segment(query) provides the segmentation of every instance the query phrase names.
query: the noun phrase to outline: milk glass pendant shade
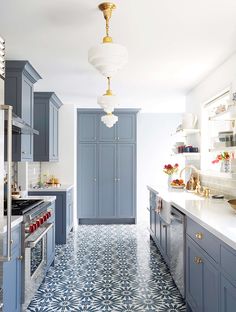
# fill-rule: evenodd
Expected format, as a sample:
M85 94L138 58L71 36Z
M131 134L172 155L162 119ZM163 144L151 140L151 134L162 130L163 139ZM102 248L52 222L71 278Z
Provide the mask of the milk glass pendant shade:
M119 44L117 44L110 42L112 43L102 43L94 47L90 48L89 52L88 53L88 59L89 63L93 65L103 76L108 77L113 77L117 72L119 70L127 63L128 58L128 54L127 49L123 46Z
M113 112L114 110L119 104L118 98L114 95L113 95L111 90L110 87L110 79L109 77L107 78L108 82L108 89L107 89L105 94L97 98L97 102L104 111L108 114Z
M101 117L101 121L109 128L112 128L117 121L118 121L118 117L117 116L112 114L113 113L108 113L110 114L107 114Z
M89 49L88 55L88 59L89 63L95 67L103 76L107 77L111 77L115 75L118 70L122 68L124 64L128 62L128 54L127 49L123 46L117 43L113 43L112 39L109 35L109 22L112 14L112 10L116 8L115 4L107 2L99 4L99 8L103 13L104 17L106 21L106 35L103 39L102 43Z

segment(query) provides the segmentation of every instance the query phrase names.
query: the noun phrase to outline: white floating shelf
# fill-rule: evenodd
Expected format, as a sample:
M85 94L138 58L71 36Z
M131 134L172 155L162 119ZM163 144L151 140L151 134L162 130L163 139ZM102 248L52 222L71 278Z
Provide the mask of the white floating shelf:
M228 110L220 113L214 116L210 117L209 116L209 120L214 121L231 121L236 119L236 106L230 106Z
M190 152L188 153L181 153L171 154L171 156L176 157L181 157L191 159L200 159L200 155L202 154L198 153Z
M209 152L226 151L224 152L236 151L236 146L228 146L230 147L225 147L213 148L209 149Z
M172 134L173 135L177 135L186 136L195 134L200 133L200 129L182 129L180 130L179 130Z

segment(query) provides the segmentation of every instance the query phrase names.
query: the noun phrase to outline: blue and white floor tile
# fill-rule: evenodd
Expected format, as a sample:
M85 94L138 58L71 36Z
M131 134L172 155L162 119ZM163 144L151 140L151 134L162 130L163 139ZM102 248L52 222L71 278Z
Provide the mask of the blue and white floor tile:
M56 253L55 266L50 269L45 279L28 308L26 312L47 312L66 311L75 312L79 311L94 312L180 312L186 311L185 304L169 273L168 269L146 230L142 230L135 225L83 225L71 234L67 245L57 246Z

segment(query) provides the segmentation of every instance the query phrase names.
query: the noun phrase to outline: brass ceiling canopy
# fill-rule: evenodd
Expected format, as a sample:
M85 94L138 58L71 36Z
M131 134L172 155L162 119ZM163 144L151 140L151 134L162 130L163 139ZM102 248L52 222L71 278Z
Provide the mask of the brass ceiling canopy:
M112 15L112 12L115 8L116 10L116 5L112 3L108 2L103 2L105 3L101 3L98 7L103 13L104 17L106 21L106 35L103 39L103 43L111 43L112 41L112 37L109 36L109 22Z

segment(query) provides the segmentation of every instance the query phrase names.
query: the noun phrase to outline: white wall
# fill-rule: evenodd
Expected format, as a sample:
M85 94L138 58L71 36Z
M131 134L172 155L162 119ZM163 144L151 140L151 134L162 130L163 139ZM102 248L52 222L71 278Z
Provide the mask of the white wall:
M175 161L170 156L170 149L175 139L170 135L172 134L180 123L181 119L181 114L160 114L156 113L152 114L148 113L140 113L138 117L138 129L137 152L137 201L138 223L149 223L148 214L146 208L148 205L148 197L147 184L151 184L154 185L167 183L167 176L163 172L163 168L164 164Z

